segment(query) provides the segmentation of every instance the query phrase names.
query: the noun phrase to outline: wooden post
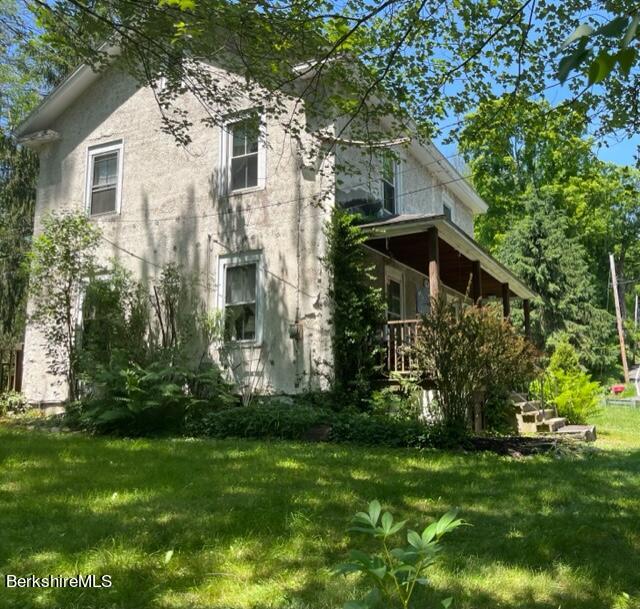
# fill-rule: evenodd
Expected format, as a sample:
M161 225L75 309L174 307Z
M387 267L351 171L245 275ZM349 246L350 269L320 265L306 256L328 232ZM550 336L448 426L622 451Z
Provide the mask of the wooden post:
M508 283L502 283L502 294L503 316L506 320L510 318L510 291Z
M481 306L482 302L482 272L481 265L479 261L472 261L472 300L475 305Z
M430 297L433 299L437 299L439 295L440 280L439 269L439 257L438 234L438 230L434 227L430 227L427 231L426 235L427 241L427 249L428 269L430 293Z
M625 383L629 383L629 373L626 355L623 322L621 314L616 272L614 256L610 254L610 261L612 285L613 290L617 324L623 370Z
M530 311L530 300L524 298L523 303L524 322L525 336L530 339L531 337Z

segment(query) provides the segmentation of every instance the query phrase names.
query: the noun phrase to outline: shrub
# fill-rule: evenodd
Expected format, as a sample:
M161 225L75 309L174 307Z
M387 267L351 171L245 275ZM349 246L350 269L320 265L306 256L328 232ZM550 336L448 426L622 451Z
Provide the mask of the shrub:
M196 421L212 410L229 408L235 401L230 386L223 378L219 369L213 365L195 368L171 365L160 360L145 367L138 364L121 367L117 365L104 369L96 375L92 394L83 400L78 418L81 425L100 433L112 433L124 435L143 435L166 431L180 431L187 421Z
M569 423L576 424L586 423L598 410L603 391L601 386L591 379L590 375L581 367L576 350L567 341L557 344L546 372L545 399L555 405L559 416L566 417ZM534 393L540 395L541 391L539 384L534 387Z
M12 391L8 391L0 394L0 416L10 413L15 414L21 414L26 412L28 405L25 396L18 392Z
M327 411L299 404L293 405L275 402L266 405L255 405L239 407L210 413L202 417L200 421L190 423L187 427L187 432L193 435L201 435L217 438L231 437L244 438L266 438L296 440L301 440L307 438L312 428L319 425L328 423L332 415Z
M313 435L315 428L326 427L324 434L319 434L319 438L334 442L397 448L420 448L450 446L450 442L440 427L429 426L419 421L399 420L352 411L337 413L300 404L288 404L273 402L268 405L258 405L238 407L207 414L202 419L187 426L187 433L192 435L219 438L229 437L261 439L307 440Z
M438 415L451 434L463 437L468 433L472 416L472 407L477 394L482 392L486 395L499 395L522 386L527 386L534 374L537 358L535 348L507 321L503 320L498 312L490 307L461 306L456 302L448 302L444 296L432 301L430 314L423 317L415 350L418 374L432 384L437 393Z
M392 419L405 420L417 420L421 414L421 390L413 381L399 378L397 386L387 386L381 389L373 391L368 401L372 414L388 417Z
M381 373L381 328L385 318L385 306L382 290L377 287L372 266L362 245L366 239L364 232L355 224L358 216L336 207L326 228L328 247L326 262L332 281L331 294L333 301L333 322L334 382L335 390L345 396L341 402L349 401L359 407L365 406L372 389L372 381Z

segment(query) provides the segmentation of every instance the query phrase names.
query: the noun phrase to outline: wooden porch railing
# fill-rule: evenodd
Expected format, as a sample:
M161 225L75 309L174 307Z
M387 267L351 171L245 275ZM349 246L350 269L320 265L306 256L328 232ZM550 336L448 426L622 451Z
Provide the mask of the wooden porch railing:
M418 328L421 323L419 319L414 319L410 320L398 320L388 321L386 325L386 344L387 348L386 359L386 366L388 374L395 373L403 375L408 375L412 373L414 369L414 358L413 349L416 343Z
M22 385L23 350L22 345L18 345L15 349L10 349L0 350L0 393L7 391L21 391Z

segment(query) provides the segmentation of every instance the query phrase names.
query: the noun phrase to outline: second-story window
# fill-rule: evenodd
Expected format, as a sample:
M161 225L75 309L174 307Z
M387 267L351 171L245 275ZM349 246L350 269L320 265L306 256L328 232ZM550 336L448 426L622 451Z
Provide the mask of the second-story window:
M397 214L397 163L395 158L390 154L385 154L382 159L382 179L383 201L384 208L388 213Z
M265 185L265 159L263 127L260 112L253 111L230 120L223 133L224 137L222 155L223 171L227 177L227 184L226 189L229 194L260 188Z
M90 215L99 215L118 212L120 207L122 165L122 141L102 146L93 147L89 149L87 167L88 171L87 180L87 210Z

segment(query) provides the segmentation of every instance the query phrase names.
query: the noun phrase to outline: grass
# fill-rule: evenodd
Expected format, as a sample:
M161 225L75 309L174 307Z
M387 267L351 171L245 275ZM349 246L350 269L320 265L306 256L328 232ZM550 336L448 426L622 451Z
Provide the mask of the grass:
M474 526L459 529L446 542L441 561L432 574L432 589L418 606L435 608L445 596L455 596L454 607L474 609L611 608L621 592L640 593L640 409L609 408L599 416L597 449L579 457L541 456L517 460L492 454L365 449L331 445L234 441L140 440L93 439L73 434L49 434L0 426L0 574L29 575L91 573L113 575L113 588L97 590L49 589L0 589L0 608L128 608L336 608L358 591L354 579L336 579L329 571L360 538L347 536L344 529L351 515L375 497L411 524L429 522L452 506L460 506L463 517ZM165 565L167 551L175 552Z

